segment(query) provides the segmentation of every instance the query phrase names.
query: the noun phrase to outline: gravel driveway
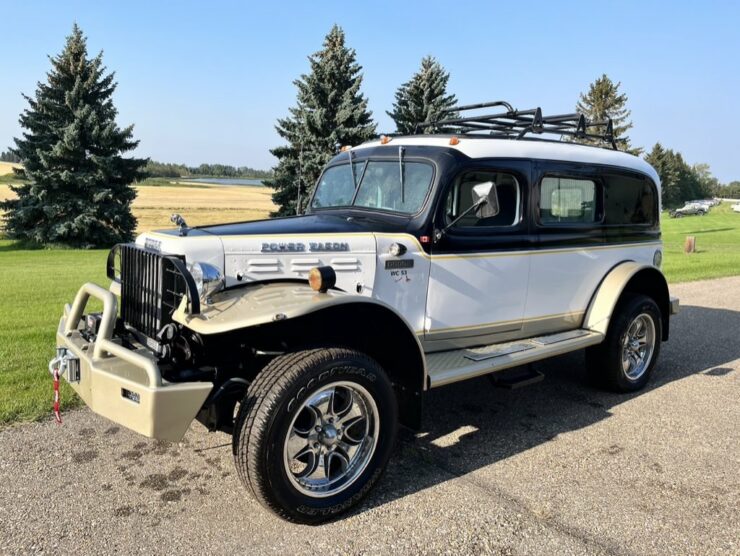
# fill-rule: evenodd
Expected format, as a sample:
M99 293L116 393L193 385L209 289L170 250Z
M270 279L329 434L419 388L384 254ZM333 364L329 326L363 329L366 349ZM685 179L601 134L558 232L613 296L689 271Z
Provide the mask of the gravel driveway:
M287 524L263 510L239 484L232 465L229 436L209 433L195 423L180 445L150 441L83 410L67 413L62 427L51 422L20 425L0 431L0 554L32 553L295 554L373 553L628 554L740 554L740 277L676 285L671 292L681 297L682 313L673 319L671 340L665 345L650 389L635 395L624 396L602 393L582 384L583 353L576 353L537 365L547 376L542 383L512 392L493 388L485 378L438 389L429 395L422 434L403 433L386 475L366 501L346 518L317 528Z

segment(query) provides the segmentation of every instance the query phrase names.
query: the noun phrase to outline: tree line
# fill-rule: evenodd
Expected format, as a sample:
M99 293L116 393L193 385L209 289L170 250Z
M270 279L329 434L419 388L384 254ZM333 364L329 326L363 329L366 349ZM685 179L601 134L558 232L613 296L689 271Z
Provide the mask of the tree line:
M18 163L22 162L21 161L20 157L11 151L4 151L0 152L0 162Z
M201 177L236 178L271 178L272 172L268 170L261 170L245 166L241 166L237 167L229 165L219 164L201 164L197 166L188 166L184 164L166 163L149 160L143 169L143 173L148 177L180 178Z
M0 155L0 160L22 162L27 181L11 187L17 198L0 202L6 235L43 244L58 243L84 247L101 246L132 240L137 222L130 209L136 193L131 184L147 177L180 177L193 176L270 178L267 184L275 189L276 216L302 213L321 171L340 146L354 146L378 136L377 127L362 90L363 74L355 50L347 46L344 31L335 24L324 39L323 48L309 57L309 72L296 79L297 102L275 126L284 144L271 150L278 161L272 172L218 164L203 164L193 167L180 164L168 164L125 155L137 147L138 141L133 138L133 126L119 127L112 96L117 86L114 74L103 65L102 54L88 55L86 38L75 23L61 53L50 58L51 66L45 82L39 82L33 96L24 95L28 105L19 118L23 132L14 147ZM406 134L430 129L430 124L445 114L453 115L458 98L448 91L450 73L432 56L422 58L419 70L397 88L391 110L387 112L395 124L397 133ZM663 183L663 205L670 208L688 200L716 195L740 197L740 181L721 186L706 164L689 165L680 153L657 144L644 157L657 169ZM612 117L617 148L640 156L643 149L632 145L627 134L632 127L627 95L620 91L621 84L602 74L579 97L575 108L595 122Z

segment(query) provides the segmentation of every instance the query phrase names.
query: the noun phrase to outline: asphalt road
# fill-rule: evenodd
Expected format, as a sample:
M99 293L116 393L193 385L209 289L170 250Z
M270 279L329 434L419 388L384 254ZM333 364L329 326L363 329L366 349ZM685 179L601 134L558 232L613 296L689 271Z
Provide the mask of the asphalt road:
M0 432L0 553L164 553L168 554L305 553L326 555L339 553L654 554L739 554L740 544L740 277L674 286L671 292L682 297L683 311L672 321L672 338L664 347L652 384L640 394L623 396L601 393L581 383L582 352L537 365L548 376L543 383L512 392L493 388L485 378L433 391L427 401L424 433L402 435L385 478L359 508L341 520L319 527L290 525L265 512L241 487L232 466L229 438L194 425L179 445L146 440L84 410L68 413L61 427L51 422L16 426Z

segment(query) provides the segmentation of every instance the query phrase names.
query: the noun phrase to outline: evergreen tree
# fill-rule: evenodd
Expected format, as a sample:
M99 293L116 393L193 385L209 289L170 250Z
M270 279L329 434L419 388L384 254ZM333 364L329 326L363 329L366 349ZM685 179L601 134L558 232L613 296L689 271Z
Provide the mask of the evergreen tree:
M277 121L276 130L288 144L270 150L279 159L274 171L274 177L264 184L275 189L273 200L280 207L273 215L282 216L300 213L306 205L307 199L323 167L336 152L337 146L356 145L375 137L376 125L372 120L372 114L367 107L367 100L360 91L362 80L361 67L356 61L356 52L345 45L345 35L342 29L335 24L324 40L323 49L309 57L311 71L293 82L298 90L296 106L289 109L290 115ZM297 205L299 176L300 182L301 206Z
M12 188L18 198L4 202L6 231L11 237L45 243L61 243L77 246L102 246L132 239L136 224L130 208L136 192L130 185L139 175L147 160L121 157L121 154L135 148L139 142L132 139L132 125L121 130L114 121L117 113L111 98L116 86L113 73L107 74L102 62L102 52L93 58L88 58L85 38L76 23L59 56L49 58L52 66L45 83L38 82L34 98L24 95L29 104L20 117L20 124L24 129L23 138L16 138L14 152L22 161L30 183Z
M662 201L664 208L673 208L681 206L687 201L703 198L711 196L711 192L702 184L701 177L692 167L687 164L681 154L670 149L664 149L660 143L657 143L645 158L655 169L661 179Z
M678 172L673 163L672 158L669 158L667 152L660 143L656 143L651 151L645 156L645 160L652 165L660 177L661 185L661 200L664 208L677 206L680 202L680 195L678 189Z
M434 57L427 56L422 59L419 71L413 75L411 79L400 86L396 92L392 111L386 113L395 121L398 134L411 134L417 132L417 124L433 121L447 113L448 117L455 117L455 113L447 112L457 104L455 95L447 94L447 86L449 79L449 74ZM418 131L426 131L428 128L419 125Z
M630 117L631 111L626 108L628 99L626 94L618 92L622 82L615 83L604 73L602 76L589 85L588 93L580 93L580 99L576 106L576 111L585 115L589 121L603 121L607 118L612 118L614 135L618 149L637 155L641 153L643 149L631 147L629 138L626 134L633 126ZM577 142L587 144L604 144L600 141L589 139L573 139ZM598 134L603 134L606 126L598 126L588 130Z

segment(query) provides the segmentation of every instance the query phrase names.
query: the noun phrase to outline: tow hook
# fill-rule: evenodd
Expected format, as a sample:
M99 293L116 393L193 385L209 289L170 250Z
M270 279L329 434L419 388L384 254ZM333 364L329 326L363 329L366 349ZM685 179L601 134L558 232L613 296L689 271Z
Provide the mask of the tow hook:
M53 404L53 408L55 420L58 424L62 423L60 411L60 378L66 371L68 381L73 382L80 382L80 365L79 358L72 354L65 348L57 348L57 356L49 362L48 368L53 378L53 387L54 391Z
M62 376L66 373L68 382L80 382L80 365L79 358L73 354L66 348L57 348L57 355L49 363L48 367L50 374Z

